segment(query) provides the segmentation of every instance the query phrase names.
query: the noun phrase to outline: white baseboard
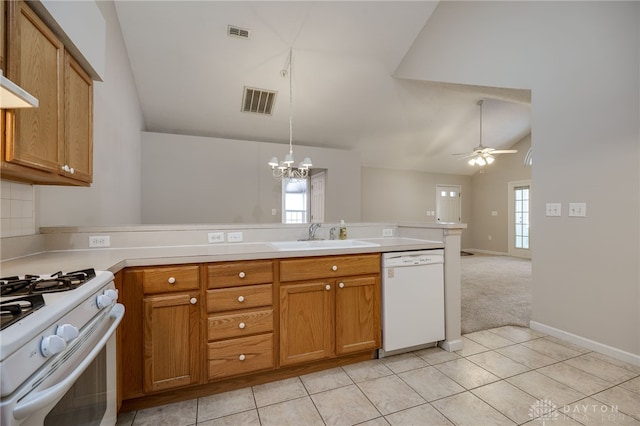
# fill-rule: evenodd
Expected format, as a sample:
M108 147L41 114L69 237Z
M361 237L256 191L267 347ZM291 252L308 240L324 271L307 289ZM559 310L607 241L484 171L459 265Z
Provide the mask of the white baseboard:
M468 248L470 249L463 249L462 251L470 252L475 253L492 255L505 256L509 256L509 254L508 253L492 251L487 250Z
M632 353L594 341L584 337L559 329L534 321L530 321L530 328L558 338L585 348L611 357L640 367L640 355Z

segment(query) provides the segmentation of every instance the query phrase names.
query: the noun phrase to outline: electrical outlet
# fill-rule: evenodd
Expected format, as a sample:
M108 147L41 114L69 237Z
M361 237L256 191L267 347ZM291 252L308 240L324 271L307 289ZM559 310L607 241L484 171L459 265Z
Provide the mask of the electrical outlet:
M491 211L491 216L498 216L498 211Z
M561 203L547 203L546 206L546 216L561 216Z
M277 213L277 211L274 207L271 212L272 216L275 216Z
M569 211L568 215L571 217L586 217L586 203L569 203Z
M210 232L212 233L208 233L208 243L219 243L224 242L224 232Z
M392 237L393 235L393 229L390 229L386 228L384 229L383 230L383 237Z
M243 240L243 232L228 232L227 235L227 241L230 242L242 242Z
M110 247L110 236L89 236L89 247L92 248L103 248Z

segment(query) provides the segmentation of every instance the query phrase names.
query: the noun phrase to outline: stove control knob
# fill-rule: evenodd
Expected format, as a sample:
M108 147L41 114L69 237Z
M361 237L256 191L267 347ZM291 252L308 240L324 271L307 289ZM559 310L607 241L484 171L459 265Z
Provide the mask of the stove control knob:
M63 338L57 335L51 335L43 338L41 345L41 352L44 357L49 357L57 354L61 352L65 349L67 344Z
M78 329L74 326L70 324L64 324L57 327L56 331L56 335L64 339L67 344L78 337L79 333Z
M98 295L96 299L96 302L98 309L103 309L111 305L114 301L110 296L106 294L101 294L103 295Z
M112 289L108 289L103 293L106 295L110 297L113 301L117 301L119 294L117 290Z

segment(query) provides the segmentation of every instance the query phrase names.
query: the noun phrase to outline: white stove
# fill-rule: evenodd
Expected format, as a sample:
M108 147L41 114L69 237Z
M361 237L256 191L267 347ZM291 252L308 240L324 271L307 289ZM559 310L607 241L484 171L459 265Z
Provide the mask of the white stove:
M118 296L111 272L89 269L72 273L0 278L0 309L2 318L0 336L0 425L39 424L115 424L115 404L111 400L115 394L115 345L114 332L124 313L124 307L116 303ZM90 407L77 408L77 402L64 403L74 385L89 373L87 380L97 387Z

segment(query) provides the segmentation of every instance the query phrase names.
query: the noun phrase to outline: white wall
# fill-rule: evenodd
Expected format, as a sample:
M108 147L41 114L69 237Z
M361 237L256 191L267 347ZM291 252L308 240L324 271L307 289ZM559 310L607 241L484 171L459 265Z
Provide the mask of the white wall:
M533 321L634 354L640 354L639 199L639 146L640 2L600 2L441 2L396 73L398 77L532 90L532 144L535 148L535 163L531 174L536 195L533 201L532 222L536 239L533 249ZM587 202L587 218L569 218L566 213L569 202ZM547 202L561 202L564 210L562 218L545 217L544 207Z
M274 179L267 163L274 155L281 159L288 151L288 145L249 141L143 132L142 139L142 222L146 224L199 223L281 223L281 181ZM361 189L360 156L357 152L299 146L294 146L294 156L299 161L308 156L312 159L314 168L327 169L326 180L325 221L333 223L342 219L352 222L361 222ZM271 209L276 209L276 215L271 214Z
M93 184L87 188L44 186L36 186L37 227L65 225L74 226L93 225L140 224L140 132L144 126L143 118L113 2L97 2L106 22L106 67L103 77L104 82L94 82L94 133L93 148L94 152L93 177ZM82 16L76 16L74 20L81 20Z
M362 221L367 222L436 222L436 216L427 216L427 211L436 211L436 185L461 185L462 200L461 223L468 223L472 218L471 196L471 176L466 176L430 173L406 170L397 170L368 167L362 167ZM469 247L468 233L465 229L462 234L462 247Z
M509 250L508 229L509 223L508 186L509 182L531 180L531 167L524 165L524 159L531 144L531 136L529 135L513 146L518 152L514 154L500 154L491 166L484 167L483 173L477 172L472 176L470 189L471 219L468 223L468 228L464 232L469 238L465 241L470 243L462 248L466 248L506 254ZM532 197L536 197L535 188L532 193ZM497 212L497 216L492 215L493 211ZM536 237L534 236L531 243L535 242Z

